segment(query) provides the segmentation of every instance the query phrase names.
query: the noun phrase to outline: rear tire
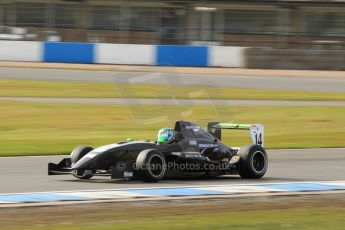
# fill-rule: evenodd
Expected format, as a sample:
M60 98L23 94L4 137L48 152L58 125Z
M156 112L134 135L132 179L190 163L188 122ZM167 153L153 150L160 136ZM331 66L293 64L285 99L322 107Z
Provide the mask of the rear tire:
M243 178L256 179L260 178L264 176L267 170L268 166L268 159L267 154L263 147L259 145L249 145L240 148L239 153L238 153L241 157L239 164L239 175Z
M141 152L140 152L136 160L136 176L141 179L148 182L157 182L161 180L164 176L166 172L166 162L164 157L163 154L156 150L152 149L148 149Z
M88 153L93 150L93 148L88 146L77 146L72 152L70 156L72 165L76 164L78 161ZM84 169L78 169L74 174L73 172L73 176L79 179L89 179L93 177L93 173L86 173L86 170Z

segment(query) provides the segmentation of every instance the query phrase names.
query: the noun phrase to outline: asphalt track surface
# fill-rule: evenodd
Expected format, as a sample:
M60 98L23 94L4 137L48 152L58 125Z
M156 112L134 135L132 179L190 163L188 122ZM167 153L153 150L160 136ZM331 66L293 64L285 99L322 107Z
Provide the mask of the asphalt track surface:
M310 149L308 150L269 150L269 167L266 176L259 180L245 180L237 176L225 176L215 179L190 179L186 180L176 179L163 180L159 183L145 183L135 180L128 181L122 180L111 180L106 177L96 177L89 180L79 180L69 175L57 176L47 176L47 162L57 162L64 156L26 157L6 157L0 158L0 193L15 193L36 192L57 191L130 188L183 186L204 185L235 184L283 182L334 180L345 180L345 149ZM9 79L47 80L89 82L127 83L136 84L150 84L176 86L183 85L243 88L268 89L297 90L335 92L345 92L345 78L334 78L320 77L316 78L306 77L259 76L231 75L223 75L163 73L123 72L80 70L44 69L22 68L13 68L1 67L0 72L0 78ZM282 101L249 101L233 100L228 102L233 104L242 103L271 103L281 105ZM302 103L324 103L329 106L333 103L339 103L343 106L343 102L292 102L295 104ZM70 99L74 104L76 100L82 100L77 103L90 103L89 99L71 99L65 98L63 102ZM98 100L105 100L98 103L113 104L115 99L94 99ZM136 103L139 99L126 99L128 103ZM210 102L191 100L193 104ZM23 100L47 100L49 98L34 99L27 98ZM224 104L224 100L216 100L211 103L220 103ZM178 102L189 104L189 100ZM119 102L123 103L123 99L118 98ZM63 100L50 98L49 100ZM292 103L288 101L284 103Z
M105 82L117 84L123 83L140 84L149 84L169 86L177 86L181 85L188 86L230 87L235 88L273 89L290 90L319 91L332 92L345 92L345 78L339 78L319 77L315 78L311 77L293 77L271 76L228 75L194 74L167 73L133 72L96 71L88 70L46 69L22 68L18 68L0 67L0 78L9 79L47 80L67 81L86 82Z
M131 105L140 105L144 104L149 105L169 105L173 106L175 105L180 106L187 105L230 106L338 106L342 107L345 106L345 101L291 101L269 100L234 100L212 99L163 99L155 98L157 99L139 98L56 98L22 97L0 97L0 101L34 102L64 103L98 104Z
M344 165L345 159L345 149L316 149L294 150L268 150L269 160L269 167L267 173L264 178L257 180L246 180L242 179L238 176L223 176L216 179L190 179L186 180L178 179L174 179L164 180L158 183L146 183L136 180L127 181L123 180L111 180L107 177L95 177L89 180L79 180L70 175L52 176L47 176L47 166L48 162L57 162L63 158L63 156L27 157L6 157L0 158L0 178L1 184L0 189L0 193L17 193L34 192L57 191L83 190L104 189L116 189L158 187L185 186L202 185L241 184L252 183L289 182L329 180L327 181L345 180L345 169Z

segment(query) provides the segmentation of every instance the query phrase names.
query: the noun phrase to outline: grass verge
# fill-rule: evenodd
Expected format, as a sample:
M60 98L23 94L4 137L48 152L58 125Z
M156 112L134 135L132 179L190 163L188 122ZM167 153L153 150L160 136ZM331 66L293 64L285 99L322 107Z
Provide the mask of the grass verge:
M276 90L245 89L227 88L204 87L186 86L170 86L148 85L115 84L107 83L92 83L49 81L13 80L6 80L0 79L0 97L76 97L96 98L117 97L123 97L128 98L132 97L139 98L173 98L184 99L188 98L199 99L234 99L279 100L317 100L328 101L332 100L345 101L345 93L319 92L298 91Z
M272 198L263 200L252 198L245 201L240 199L211 200L195 202L153 203L130 203L74 206L21 209L12 209L0 210L0 224L3 230L59 229L64 230L85 229L92 230L100 229L104 230L119 229L167 229L172 230L195 229L246 229L259 230L282 229L344 229L345 219L345 206L343 195L322 196L318 195L314 197Z
M261 123L265 125L265 143L267 148L296 148L329 147L344 147L345 127L345 107L246 107L178 106L165 106L143 105L133 106L86 104L35 103L0 101L0 156L25 155L68 154L76 145L83 145L98 146L124 140L129 137L136 139L155 139L157 131L162 127L172 127L175 120L183 119L192 121L204 127L210 121L234 122L239 123ZM233 146L237 146L250 143L249 136L246 131L229 131L224 132L224 142Z

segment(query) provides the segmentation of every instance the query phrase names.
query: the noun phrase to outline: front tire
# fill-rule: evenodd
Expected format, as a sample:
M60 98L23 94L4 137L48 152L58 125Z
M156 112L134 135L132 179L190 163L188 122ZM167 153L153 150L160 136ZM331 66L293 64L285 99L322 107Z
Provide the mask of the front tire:
M264 176L267 170L268 166L268 159L267 154L263 147L259 145L250 145L242 147L241 147L238 154L242 157L239 163L239 173L242 178L256 179L260 178Z
M93 150L93 148L88 146L77 146L72 152L70 156L72 165L76 164L78 161L88 153ZM81 169L77 169L73 175L75 177L79 179L89 179L93 177L93 173L90 173L90 170Z
M161 180L164 176L166 172L166 162L164 157L163 154L156 150L152 149L148 149L141 152L140 152L136 160L136 171L137 177L145 181L150 182L157 182Z

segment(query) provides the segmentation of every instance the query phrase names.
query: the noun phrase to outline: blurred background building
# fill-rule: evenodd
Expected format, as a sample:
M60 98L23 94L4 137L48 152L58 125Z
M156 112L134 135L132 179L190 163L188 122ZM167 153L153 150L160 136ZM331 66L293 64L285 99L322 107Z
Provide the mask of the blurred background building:
M262 0L228 0L204 1L180 0L176 1L162 0L141 0L131 1L109 0L24 0L19 1L11 0L0 0L0 40L52 41L75 42L92 42L138 44L189 44L239 46L250 47L295 48L308 48L345 49L345 0L340 0L272 0L268 1Z

